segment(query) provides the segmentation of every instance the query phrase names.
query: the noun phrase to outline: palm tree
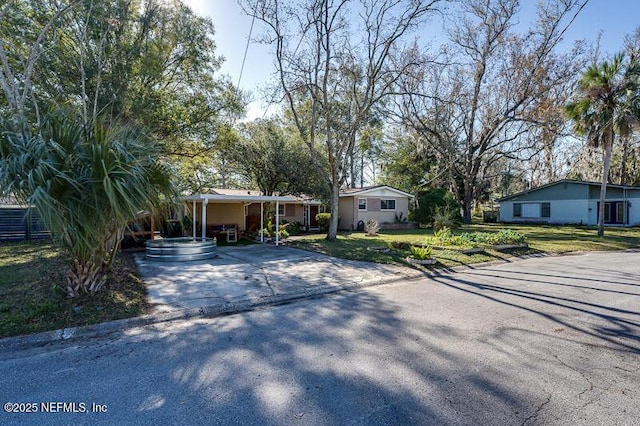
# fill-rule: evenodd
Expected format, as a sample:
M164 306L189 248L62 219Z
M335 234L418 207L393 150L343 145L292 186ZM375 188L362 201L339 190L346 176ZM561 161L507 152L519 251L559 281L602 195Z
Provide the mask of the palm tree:
M598 236L604 236L604 214L607 180L608 182L612 149L616 134L625 138L631 131L640 116L640 62L636 59L626 62L624 54L620 53L614 56L612 60L592 65L587 69L578 81L578 88L574 101L566 105L565 109L568 116L574 123L574 129L578 134L587 136L587 141L595 147L602 147L604 152L602 180L598 216Z
M0 171L4 171L4 187L35 207L48 224L55 242L69 254L71 262L67 277L67 291L70 296L97 292L103 287L127 225L140 211L157 209L161 203L174 195L169 169L158 160L156 145L143 134L130 127L110 125L101 120L84 125L81 119L66 111L53 114L43 125L38 136L29 138L21 135L6 136L0 145Z

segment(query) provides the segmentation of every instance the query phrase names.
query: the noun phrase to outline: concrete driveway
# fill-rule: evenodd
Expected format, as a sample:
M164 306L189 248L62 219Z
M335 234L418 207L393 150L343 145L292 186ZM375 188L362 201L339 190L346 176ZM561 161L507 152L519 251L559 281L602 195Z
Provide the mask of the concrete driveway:
M192 262L164 262L148 261L142 253L135 258L141 275L147 285L149 301L154 305L156 312L168 312L177 310L231 305L251 305L272 302L292 297L301 297L320 294L406 279L421 277L420 272L409 268L340 259L284 246L262 245L218 247L219 257L211 260Z
M358 425L638 425L640 410L640 253L593 253L576 256L536 258L479 268L442 276L369 287L223 317L171 321L91 339L74 339L40 348L0 351L0 400L7 403L38 404L38 413L0 413L0 424L133 424ZM43 413L40 403L67 402L67 411ZM88 412L69 412L83 403Z

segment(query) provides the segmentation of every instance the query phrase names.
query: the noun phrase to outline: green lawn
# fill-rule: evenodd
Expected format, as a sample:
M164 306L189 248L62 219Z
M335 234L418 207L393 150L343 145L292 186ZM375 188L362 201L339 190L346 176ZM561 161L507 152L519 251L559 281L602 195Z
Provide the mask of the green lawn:
M93 324L111 320L139 316L149 311L145 298L145 287L137 275L137 270L131 254L123 253L116 260L113 271L107 282L107 290L93 297L69 298L64 290L65 280L66 258L49 242L2 242L0 246L0 338L67 327Z
M466 255L457 250L448 248L434 249L433 253L438 261L436 267L449 267L509 258L515 256L538 253L561 253L579 251L618 250L640 247L640 228L606 228L604 238L597 237L595 228L585 227L568 227L548 226L487 224L465 226L454 232L457 234L465 232L496 232L502 229L510 229L525 234L529 247L506 251L487 249L481 253ZM376 237L368 237L361 233L347 233L339 235L337 241L331 242L326 240L323 235L299 237L287 244L299 248L324 253L332 256L356 260L407 265L404 259L409 255L407 251L392 248L391 242L399 241L415 244L434 245L432 229L414 229L399 231L383 231ZM390 247L389 253L381 253L369 250L370 247Z

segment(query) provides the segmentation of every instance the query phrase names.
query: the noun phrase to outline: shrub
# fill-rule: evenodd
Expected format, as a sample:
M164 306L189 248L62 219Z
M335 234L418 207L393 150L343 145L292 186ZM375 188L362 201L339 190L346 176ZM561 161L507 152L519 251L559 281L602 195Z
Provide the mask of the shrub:
M288 238L290 234L289 233L285 227L281 226L279 231L278 234L279 239L284 239Z
M266 226L263 230L263 236L272 238L275 237L275 225L272 224L271 220L269 220L266 225ZM282 223L279 227L278 235L279 239L283 239L288 238L290 234L287 229L290 225L290 223Z
M329 228L330 218L331 220L331 214L329 213L318 213L316 216L316 220L320 229L321 232L327 232Z
M450 240L453 235L450 228L445 226L434 233L434 240L441 244L449 244Z
M434 216L437 207L448 209L450 217L455 224L463 222L460 213L460 207L452 193L442 188L438 188L433 190L425 192L418 196L417 201L417 207L411 210L409 219L424 225L433 224L434 220Z
M415 259L420 260L426 260L432 258L432 251L431 247L411 246L410 249L410 256Z
M377 221L373 220L374 219L370 219L366 221L365 226L366 235L369 236L376 236L378 231L379 231L380 227Z
M523 234L516 231L511 230L507 229L508 230L502 230L495 234L494 233L494 238L496 242L491 243L493 244L521 244L526 242L526 236Z
M410 249L410 245L408 242L402 241L392 241L390 244L392 248L400 250L408 250Z
M302 223L300 222L293 222L288 224L290 225L287 227L287 231L288 231L290 235L298 235L302 234L304 228Z
M456 216L456 214L450 210L447 206L443 207L436 207L433 215L433 219L432 226L435 232L446 227L451 228L458 228L461 222L458 218L459 216L459 211Z
M398 224L406 223L408 222L408 218L407 217L403 217L403 213L402 211L400 212L395 214L395 223Z

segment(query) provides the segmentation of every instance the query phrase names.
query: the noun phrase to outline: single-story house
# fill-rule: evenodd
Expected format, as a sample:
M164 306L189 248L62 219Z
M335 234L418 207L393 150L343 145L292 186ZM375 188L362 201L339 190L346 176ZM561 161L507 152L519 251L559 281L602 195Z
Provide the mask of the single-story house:
M595 182L585 182L565 179L498 199L499 205L499 221L513 223L535 223L597 225L601 183ZM604 218L604 223L608 225L627 226L640 226L640 187L608 184L607 188Z
M409 204L409 200L413 198L413 195L385 185L379 185L370 187L358 188L349 188L342 190L339 196L339 229L348 230L356 230L360 221L366 223L370 218L376 221L384 227L383 223L395 223L397 219L405 220L408 216Z
M251 232L258 231L264 227L269 218L265 217L264 208L265 203L276 203L275 220L278 225L284 221L302 223L304 228L308 230L318 230L318 225L315 217L321 208L321 201L295 196L283 196L279 195L265 196L259 191L227 189L215 189L205 193L186 197L185 200L192 216L193 236L211 236L222 231L233 231L233 237L237 239L237 234L246 231Z

